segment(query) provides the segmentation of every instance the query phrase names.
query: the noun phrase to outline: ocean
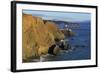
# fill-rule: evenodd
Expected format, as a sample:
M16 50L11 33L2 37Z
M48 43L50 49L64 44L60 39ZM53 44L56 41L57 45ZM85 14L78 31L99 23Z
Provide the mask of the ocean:
M72 29L75 34L74 36L69 38L70 39L66 38L70 41L67 42L74 48L72 50L65 52L63 52L56 56L49 56L44 60L47 61L62 61L77 60L84 60L91 59L91 31L90 27L91 29L90 22L91 21L87 21L83 22L78 22L80 26L79 28L72 28ZM58 26L60 27L59 24ZM64 26L63 24L62 26Z

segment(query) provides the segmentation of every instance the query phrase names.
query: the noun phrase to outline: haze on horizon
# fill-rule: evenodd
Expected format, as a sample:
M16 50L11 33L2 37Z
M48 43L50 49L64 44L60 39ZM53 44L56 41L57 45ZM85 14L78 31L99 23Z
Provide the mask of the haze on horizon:
M91 17L91 14L90 13L86 13L72 12L65 12L61 11L63 12L59 11L61 12L55 11L45 11L31 10L23 10L22 13L27 14L33 14L31 15L41 17L45 20L50 20L63 21L77 22L90 21Z

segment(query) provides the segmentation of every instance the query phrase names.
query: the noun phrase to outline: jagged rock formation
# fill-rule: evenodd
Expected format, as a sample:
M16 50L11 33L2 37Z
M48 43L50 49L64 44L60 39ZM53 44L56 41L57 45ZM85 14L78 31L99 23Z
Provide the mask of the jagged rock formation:
M31 58L31 57L33 58L38 57L44 54L44 55L48 53L48 51L49 47L56 43L55 40L56 39L60 40L63 39L64 39L64 34L57 28L58 27L54 25L56 24L52 22L48 22L44 23L45 22L41 19L43 18L32 16L33 15L23 14L22 19L23 19L22 28L22 57L24 61L25 59L25 61Z
M64 35L68 38L74 36L76 34L70 29L63 29L65 30L60 30L63 34L64 32Z

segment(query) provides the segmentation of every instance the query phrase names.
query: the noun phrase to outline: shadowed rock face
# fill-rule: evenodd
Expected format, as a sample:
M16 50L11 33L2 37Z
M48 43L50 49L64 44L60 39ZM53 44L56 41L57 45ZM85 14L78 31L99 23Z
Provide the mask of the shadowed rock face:
M60 39L64 39L64 34L59 30L55 24L56 23L50 22L46 22L44 25L44 20L43 22L42 18L33 16L28 14L23 14L22 19L23 17L22 22L23 22L22 25L22 49L23 47L22 52L22 56L23 60L27 60L31 58L35 58L40 56L43 55L47 54L48 52L49 47L56 43L55 39L62 40ZM58 49L57 48L53 51L56 53L58 53ZM55 50L57 49L57 51Z

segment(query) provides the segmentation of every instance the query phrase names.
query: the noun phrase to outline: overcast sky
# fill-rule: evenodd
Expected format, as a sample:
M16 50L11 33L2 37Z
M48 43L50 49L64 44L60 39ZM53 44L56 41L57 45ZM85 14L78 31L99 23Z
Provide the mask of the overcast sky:
M79 21L89 21L91 18L91 14L87 13L71 12L63 12L49 11L42 11L28 10L23 10L23 13L28 14L32 14L34 16L42 17L43 19L50 20L55 20L68 21L76 22Z

